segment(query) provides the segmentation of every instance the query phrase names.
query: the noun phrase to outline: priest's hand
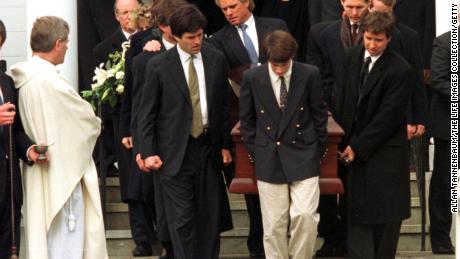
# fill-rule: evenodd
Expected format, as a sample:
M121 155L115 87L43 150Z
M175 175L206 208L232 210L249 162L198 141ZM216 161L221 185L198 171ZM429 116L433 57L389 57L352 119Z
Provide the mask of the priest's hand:
M221 151L223 159L223 162L225 166L226 166L232 162L232 158L231 153L228 149L222 149Z
M7 102L0 106L0 126L9 125L13 124L15 115L15 106L9 102Z
M145 167L145 162L142 158L140 153L139 152L136 156L136 162L140 170L144 172L150 172L150 170L149 169Z
M28 149L27 154L27 158L31 161L36 164L43 164L48 163L49 160L48 153L47 151L45 154L46 159L42 159L38 160L39 155L40 154L36 152L33 147L38 145L33 145Z
M159 156L155 155L156 156L150 156L146 158L145 159L145 167L150 170L156 170L160 169L163 163Z
M131 149L133 148L132 137L123 137L121 142L126 149Z

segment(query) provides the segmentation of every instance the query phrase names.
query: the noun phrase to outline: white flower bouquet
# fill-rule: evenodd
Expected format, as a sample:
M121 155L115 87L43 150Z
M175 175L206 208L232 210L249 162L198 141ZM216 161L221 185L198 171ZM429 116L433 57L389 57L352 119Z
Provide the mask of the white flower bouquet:
M95 68L91 90L87 90L81 91L82 97L90 102L94 110L101 104L108 103L112 108L116 105L120 97L124 91L124 75L125 55L130 46L128 40L122 44L122 52L116 51L110 54L106 63L102 63L97 67Z

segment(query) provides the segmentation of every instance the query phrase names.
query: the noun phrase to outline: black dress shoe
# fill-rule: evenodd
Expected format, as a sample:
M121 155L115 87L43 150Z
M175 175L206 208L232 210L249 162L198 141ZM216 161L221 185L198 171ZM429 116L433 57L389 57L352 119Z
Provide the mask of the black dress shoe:
M455 254L455 250L453 246L449 245L444 245L446 246L433 246L432 249L433 254Z
M132 251L132 255L136 257L152 256L153 254L152 248L149 246L143 245L139 245Z

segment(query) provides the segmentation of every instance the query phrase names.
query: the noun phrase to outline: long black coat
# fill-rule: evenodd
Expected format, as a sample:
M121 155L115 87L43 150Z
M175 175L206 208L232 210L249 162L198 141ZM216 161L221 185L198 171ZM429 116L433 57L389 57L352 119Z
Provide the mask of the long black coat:
M360 71L364 60L364 46L357 46L350 49L346 54L344 61L344 77L342 90L337 99L337 121L345 130L344 146L350 145L356 155L355 159L348 167L348 203L350 207L350 216L352 221L358 223L379 223L397 221L410 217L409 159L409 146L407 138L405 113L411 92L410 78L413 74L409 65L388 47L370 71L363 89L359 94Z
M9 171L6 163L10 163L10 160L5 159L6 155L11 159L13 167L13 173L14 181L13 181L15 193L14 192L16 205L22 205L22 191L21 176L19 168L19 158L27 162L27 158L26 154L27 150L33 143L24 132L19 117L19 112L17 104L17 94L12 79L1 71L0 74L0 85L3 96L4 103L9 102L16 106L16 114L15 121L13 125L12 148L12 154L9 149L9 138L10 138L8 126L2 126L2 130L0 132L0 155L1 159L0 166L0 202L4 200L6 187L11 183L6 179L10 179L10 171Z
M431 106L432 128L432 133L433 137L442 139L449 140L450 136L450 107L451 85L450 86L451 74L450 54L451 46L450 44L451 40L451 32L446 32L434 40L432 57L431 62L431 68L432 72L431 77L432 84L431 85L432 93Z
M322 98L319 70L315 67L295 62L293 66L289 88L287 105L284 112L280 110L273 91L269 75L268 63L250 70L244 74L240 99L240 110L241 132L245 143L249 152L254 159L256 179L272 183L290 183L319 175L320 157L325 144L328 118L326 105Z

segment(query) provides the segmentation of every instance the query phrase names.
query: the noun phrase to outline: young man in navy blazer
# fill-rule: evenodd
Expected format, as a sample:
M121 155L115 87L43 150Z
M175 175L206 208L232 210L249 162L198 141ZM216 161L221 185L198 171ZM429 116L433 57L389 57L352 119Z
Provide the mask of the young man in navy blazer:
M320 157L325 148L327 121L327 109L322 97L319 70L315 67L292 61L297 48L295 40L288 32L276 31L267 36L263 44L269 62L244 74L240 98L240 116L242 137L255 164L255 171L260 198L264 232L264 245L266 258L280 259L297 258L312 258L317 233L319 192Z

